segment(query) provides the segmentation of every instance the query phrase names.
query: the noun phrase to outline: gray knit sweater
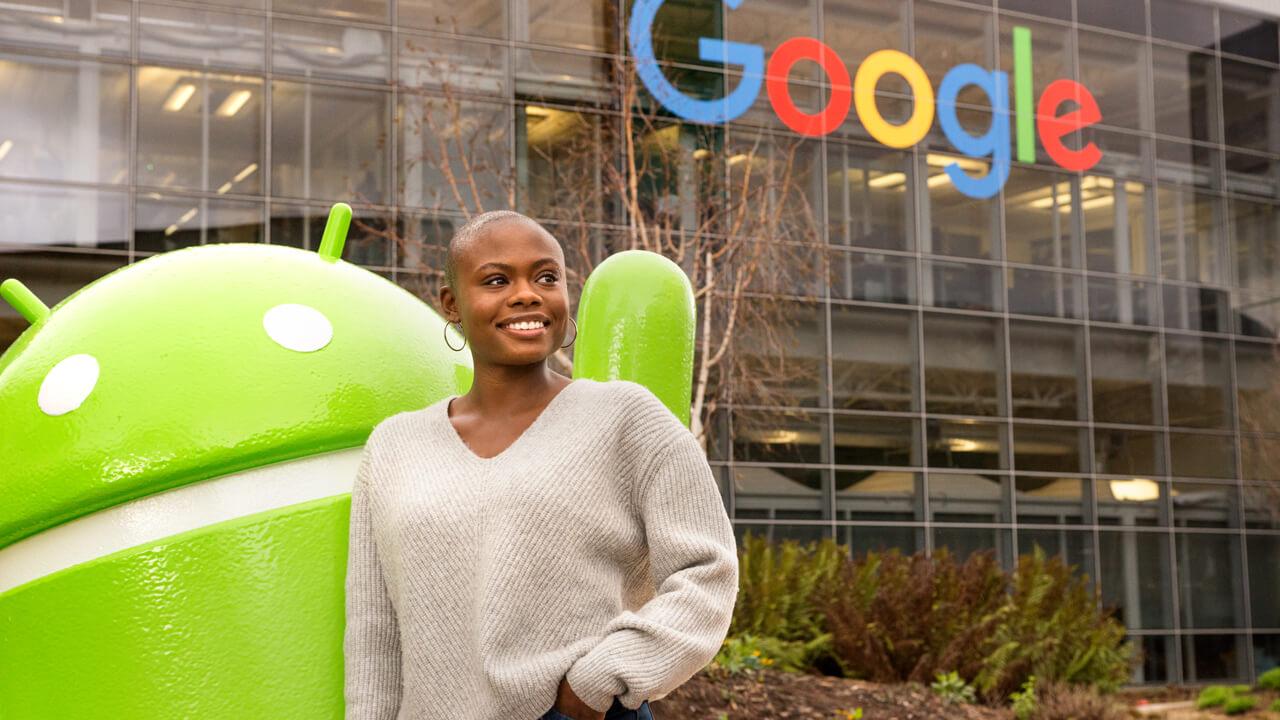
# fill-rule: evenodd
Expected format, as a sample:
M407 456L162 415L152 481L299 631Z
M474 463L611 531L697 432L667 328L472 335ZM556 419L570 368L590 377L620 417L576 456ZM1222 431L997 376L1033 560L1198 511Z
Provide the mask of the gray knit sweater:
M498 456L482 459L465 444L448 419L449 396L423 409L393 415L377 425L367 441L352 493L344 639L346 720L535 720L554 705L561 678L593 709L607 711L616 695L628 709L669 694L715 657L728 630L738 588L737 544L712 472L692 433L646 387L632 381L577 379L557 393L529 428Z

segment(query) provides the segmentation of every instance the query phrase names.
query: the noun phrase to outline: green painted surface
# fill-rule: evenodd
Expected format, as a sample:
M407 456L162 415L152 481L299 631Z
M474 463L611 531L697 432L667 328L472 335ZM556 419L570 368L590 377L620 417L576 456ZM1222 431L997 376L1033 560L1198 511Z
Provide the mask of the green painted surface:
M1015 105L1017 136L1017 161L1031 163L1035 162L1035 130L1031 36L1030 29L1023 27L1014 27L1013 34Z

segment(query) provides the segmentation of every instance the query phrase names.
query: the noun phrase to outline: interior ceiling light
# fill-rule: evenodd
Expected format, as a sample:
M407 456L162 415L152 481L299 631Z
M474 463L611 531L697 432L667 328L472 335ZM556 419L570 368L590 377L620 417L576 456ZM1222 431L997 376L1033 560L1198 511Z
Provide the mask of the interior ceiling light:
M258 169L258 163L251 163L234 176L232 180L233 183L240 182Z
M548 108L530 105L525 107L525 112L527 116L538 117L545 117L550 116L552 111Z
M950 164L955 163L962 169L970 171L987 171L988 164L971 158L957 157L930 153L926 155L926 161L929 165L939 167L944 167Z
M1115 499L1123 501L1145 502L1158 499L1160 494L1159 485L1153 481L1142 478L1136 478L1129 480L1110 480L1109 485L1112 494Z
M0 143L0 160L4 159L13 147L13 142L10 140L6 140L2 143Z
M174 112L180 111L187 103L195 92L196 88L194 84L184 83L175 88L163 104L163 108L167 111Z
M905 174L900 172L881 175L868 181L869 186L875 188L883 188L890 187L905 183Z
M216 114L223 117L231 117L237 114L253 95L249 90L236 90L231 93L216 110Z

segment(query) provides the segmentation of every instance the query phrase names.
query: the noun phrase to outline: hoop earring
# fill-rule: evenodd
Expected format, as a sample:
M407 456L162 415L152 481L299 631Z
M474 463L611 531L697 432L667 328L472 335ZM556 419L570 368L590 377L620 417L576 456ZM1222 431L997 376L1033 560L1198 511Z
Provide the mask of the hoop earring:
M463 339L464 341L462 347L454 348L448 341L448 336L447 329L454 323L447 322L443 327L444 339L445 344L452 350L456 352L460 351L466 347L466 338L463 334ZM457 331L461 334L461 328Z
M565 348L572 344L576 341L576 337L578 333L578 328L574 319L570 316L570 320L573 325L574 331L573 339L570 340L569 343L561 345L560 348Z

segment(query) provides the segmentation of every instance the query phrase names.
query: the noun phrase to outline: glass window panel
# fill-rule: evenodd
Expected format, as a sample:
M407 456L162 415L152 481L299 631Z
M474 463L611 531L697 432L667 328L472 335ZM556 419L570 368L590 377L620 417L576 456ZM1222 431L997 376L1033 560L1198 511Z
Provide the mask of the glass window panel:
M945 548L958 562L963 563L974 553L991 552L997 563L1006 570L1012 570L1015 560L1013 552L1011 531L1006 529L937 527L933 529L933 545L936 550Z
M1084 376L1084 345L1082 329L1077 326L1017 321L1009 321L1010 341L1010 378L1013 408L1012 413L1015 417L1060 420L1085 420L1084 408L1079 399Z
M906 556L925 549L925 531L923 527L881 526L857 526L843 525L837 527L837 535L840 543L848 547L852 557L862 556L869 552L883 552L895 550Z
M827 407L826 368L825 312L821 305L752 297L752 302L760 320L749 325L739 324L734 340L734 362L737 370L752 378L752 383L735 395L733 402L743 404L801 407Z
M1269 633L1265 634L1260 633L1253 635L1254 669L1255 675L1260 675L1273 668L1280 666L1280 634ZM1256 622L1253 627L1258 627Z
M889 466L921 466L920 435L920 423L919 419L879 416L857 416L837 413L833 416L835 451L834 463L846 465Z
M824 438L827 426L827 415L796 411L735 411L732 419L734 436L733 459L741 461L802 463L828 463Z
M1160 138L1155 142L1156 154L1156 176L1162 183L1192 186L1203 188L1220 189L1222 185L1218 177L1217 166L1220 153L1218 149L1199 144L1195 144Z
M1015 479L1017 522L1031 524L1080 525L1092 516L1092 505L1091 482L1086 478L1031 477L1020 476ZM1015 444L1019 442L1015 426ZM1026 552L1021 547L1019 552Z
M1228 429L1232 427L1229 346L1226 340L1175 335L1165 335L1165 359L1167 378L1167 394L1170 425L1191 427Z
M1152 51L1153 78L1152 83L1152 96L1161 100L1154 106L1154 129L1159 133L1186 139L1211 142L1220 140L1216 121L1209 110L1217 106L1219 96L1216 78L1215 56L1207 53L1153 44Z
M1094 446L1095 468L1098 473L1122 475L1156 475L1163 473L1163 438L1161 433L1133 430L1109 429L1097 428L1094 434Z
M249 76L213 74L157 67L143 67L138 70L139 94L137 180L139 184L159 187L255 194L262 193L263 130L264 120L262 79Z
M906 153L846 144L828 143L827 150L828 239L831 243L900 250L912 249L912 194L905 191L911 186L909 157Z
M130 53L131 3L127 0L99 0L93 3L67 3L62 0L21 0L5 4L0 11L0 41L5 44L57 50L82 54L127 57Z
M1234 290L1231 295L1233 331L1244 336L1273 339L1280 335L1280 306L1274 293L1269 291L1261 291L1249 292Z
M1004 192L1006 258L1009 262L1064 267L1081 267L1081 253L1072 231L1072 209L1076 204L1072 202L1070 174L1047 172L1015 165L1011 170Z
M1184 671L1187 681L1192 682L1223 680L1245 680L1247 672L1244 635L1192 635L1183 637L1184 647Z
M0 265L4 276L17 278L48 306L53 307L91 282L126 265L129 260L127 254L108 251L81 253L33 248L0 248ZM32 326L8 302L0 302L0 354L4 353L20 335Z
M1212 332L1229 332L1229 300L1226 292L1210 288L1177 286L1165 284L1162 289L1163 295L1163 322L1165 327Z
M1093 415L1096 422L1157 425L1161 416L1160 377L1161 351L1158 334L1095 328L1091 334Z
M1118 526L1167 526L1171 523L1168 504L1169 492L1168 483L1140 477L1130 477L1119 479L1098 479L1095 486L1099 525Z
M848 63L852 64L881 49L892 49L906 52L908 48L907 40L908 26L907 22L909 3L904 0L843 0L838 3L824 3L822 16L824 25L823 41ZM790 36L781 35L778 42L765 47L775 47ZM798 34L802 36L810 34L803 30Z
M1243 610L1241 536L1234 534L1195 533L1178 533L1175 537L1179 583L1179 593L1182 627L1198 629L1239 627L1244 625Z
M1222 9L1219 13L1219 27L1220 49L1224 52L1272 63L1280 62L1280 34L1277 30L1277 22Z
M1009 478L996 475L938 473L928 473L929 508L932 521L940 522L1005 523L1010 522Z
M1280 479L1280 438L1248 435L1242 435L1240 439L1241 445L1241 452L1242 478L1246 481L1267 481ZM1242 416L1241 420L1242 428L1244 420Z
M263 241L263 204L259 202L247 202L223 199L187 198L148 193L136 199L136 215L135 247L138 252L165 252L184 247L218 243L257 243Z
M1280 214L1274 204L1236 198L1229 200L1230 214L1229 230L1236 257L1236 285L1251 290L1264 290L1274 294L1280 287L1280 243L1275 242L1280 235Z
M728 469L733 477L735 517L756 518L760 517L815 520L830 519L830 514L826 506L828 470L814 468L786 467L737 466ZM761 511L772 514L760 515Z
M1082 428L1044 425L1015 424L1013 428L1014 440L1014 458L1015 468L1021 471L1050 472L1082 472L1088 470L1087 460L1083 457L1088 451L1087 432Z
M1237 396L1240 430L1273 433L1280 427L1280 346L1272 343L1238 342L1235 349ZM1265 477L1280 477L1279 473Z
M59 246L127 250L129 237L129 196L125 193L41 185L6 184L0 185L0 244L14 246ZM5 268L0 275L15 277L6 260L0 262ZM52 307L47 297L41 300Z
M875 309L832 304L831 309L832 383L833 407L845 409L906 411L918 410L916 371L917 346L914 313Z
M617 50L609 43L616 35L610 31L616 24L616 7L613 3L596 0L589 2L576 2L572 0L522 0L512 6L515 13L511 27L516 40L569 47L583 50L608 51ZM660 13L655 24L670 22L670 14ZM718 34L707 33L712 37L724 37ZM655 43L661 41L655 37Z
M1000 17L1000 69L1008 73L1011 83L1014 76L1014 59L1012 35L1013 27L1024 27L1030 31L1032 47L1032 67L1033 97L1039 98L1050 84L1059 79L1079 79L1074 58L1075 52L1073 33L1070 26L1033 21L1023 18ZM1037 142L1037 162L1056 166ZM1097 98L1102 90L1086 84ZM1058 2L1058 6L1063 7L1069 4ZM1103 112L1103 121L1107 122L1107 115ZM988 64L981 67L992 67Z
M1097 147L1102 156L1090 170L1095 173L1102 173L1132 180L1150 180L1153 175L1154 154L1151 140L1137 131L1110 129L1104 126L1090 125L1075 135L1064 136L1064 142L1069 148L1077 149L1091 143Z
M263 68L265 45L265 20L263 16L245 15L201 9L170 7L160 5L140 4L139 27L139 56L149 60L172 61L197 65L237 67L259 69Z
M1005 273L1008 286L1008 303L1009 313L1064 318L1082 318L1082 307L1081 278L1072 274L1045 272L1010 266Z
M1174 481L1172 485L1172 500L1174 524L1181 527L1216 528L1232 528L1239 527L1239 497L1238 488L1234 485L1210 483L1192 483Z
M272 22L273 48L273 68L275 72L311 76L385 81L389 77L390 33L366 28L304 22L277 18Z
M1270 198L1280 198L1280 162L1273 158L1251 153L1227 151L1225 155L1226 172L1225 183L1228 189L1235 192Z
M831 524L780 524L744 523L734 522L734 528L735 536L740 547L748 533L754 538L764 538L767 542L774 543L793 541L798 543L802 549L813 543L817 543L832 537Z
M832 297L841 299L903 304L915 303L916 262L914 258L873 253L831 252L830 257L835 266L833 272L835 282L831 285Z
M1103 606L1116 609L1114 618L1130 629L1161 629L1173 627L1173 587L1169 537L1165 532L1144 532L1099 530L1099 565Z
M922 496L923 481L921 474L887 470L864 471L836 470L836 498L837 520L868 521L922 521L923 513L919 500Z
M333 18L343 20L353 20L387 24L389 17L389 0L271 0L272 8L276 12L283 12Z
M932 306L973 310L993 311L1003 309L1003 291L1000 285L1000 274L998 266L974 265L964 263L926 260L923 264L926 287L922 301Z
M914 4L915 59L927 73L933 87L937 87L946 73L959 63L972 63L984 68L993 67L995 62L994 26L992 13L988 10L972 9L919 0ZM972 102L984 106L989 106L982 89L970 87L962 91L958 97L960 102Z
M517 159L519 174L517 191L522 209L533 216L600 223L606 220L603 203L609 193L600 185L607 172L601 161L608 156L602 131L605 120L596 115L538 106L517 107ZM670 172L678 177L661 182L665 187L654 194L662 193L666 199L659 212L668 213L663 223L677 227L696 224L698 211L696 189L678 178L682 169L693 175L691 168L679 167L671 168L675 151L658 151L656 162L660 167L652 170L649 177ZM659 131L676 148L694 144L694 133L687 126L669 125Z
M985 199L973 198L959 192L949 180L938 182L931 179L926 182L928 203L925 209L930 231L928 237L922 238L924 252L973 258L992 259L999 257L999 197ZM930 153L921 158L921 174L943 177L940 165L953 158L936 153ZM972 176L984 176L988 171L986 162L971 159L957 160L963 168L972 165L974 169L966 169ZM934 158L935 165L928 162L930 157Z
M613 105L607 78L611 61L596 55L516 49L515 54L515 93L524 97L569 102L581 102L597 105Z
M1149 214L1154 221L1154 207L1148 205L1150 186L1141 182L1116 180L1100 176L1086 176L1080 185L1081 199L1079 206L1084 227L1086 255L1090 270L1140 275L1156 273L1156 259L1151 249L1150 234L1147 230Z
M1208 49L1216 48L1214 26L1213 7L1184 0L1150 0L1150 9L1151 31L1153 37Z
M384 213L357 207L353 211L352 221L343 249L342 258L347 262L364 266L382 267L390 265L389 243L385 235L390 228L389 216ZM329 211L329 207L308 207L273 203L271 210L271 243L313 251L319 249Z
M1009 466L1005 425L1001 424L975 421L966 419L948 420L930 418L925 421L928 462L931 467L942 468L1007 469Z
M823 194L820 155L820 143L796 134L775 135L752 133L730 134L727 144L728 160L727 184L728 208L743 202L752 211L735 230L740 234L752 235L773 241L792 240L801 243L810 243L820 236L823 227L820 212Z
M1135 669L1132 681L1137 684L1169 683L1175 678L1177 638L1170 636L1129 636L1124 639L1132 642L1140 648L1142 655L1140 663Z
M1061 0L1000 0L1000 10L1009 10L1069 21L1072 17L1072 9L1070 3L1061 2Z
M1162 274L1167 279L1186 280L1209 284L1225 284L1227 280L1226 244L1222 241L1223 207L1221 198L1194 193L1189 190L1161 186L1158 191L1160 247Z
M1128 324L1133 325L1158 325L1158 283L1097 276L1088 278L1089 319L1096 321Z
M422 36L401 32L399 38L398 74L400 84L411 89L442 91L447 88L452 91L501 95L508 91L507 74L508 51L505 46L489 43L469 42L458 39ZM402 14L405 7L403 3L399 7Z
M0 55L0 78L4 78L4 98L6 107L19 110L0 113L0 176L47 180L93 183L121 183L127 181L129 86L128 70L124 67L96 63Z
M505 105L418 94L403 93L399 97L400 106L397 114L399 195L401 204L436 211L462 212L464 208L472 212L509 206L515 183L509 158L510 108Z
M1081 75L1081 82L1097 101L1103 124L1145 131L1151 127L1151 109L1150 84L1147 80L1148 43L1127 38L1082 30L1078 34Z
M1275 129L1280 123L1280 111L1273 100L1280 85L1280 69L1239 60L1221 58L1223 98L1223 136L1225 144L1271 153L1280 152L1280 136Z
M1280 598L1280 535L1251 535L1246 538L1249 566L1249 578L1251 603L1252 625L1256 628L1280 628L1280 602L1276 602L1276 598ZM1272 658L1279 663L1280 659L1273 651Z
M1118 3L1111 0L1077 0L1077 18L1080 23L1141 35L1147 33L1145 4L1128 2Z
M420 296L430 303L438 300L438 269L443 267L445 250L455 230L465 222L464 218L457 216L430 214L402 213L397 224L400 237L394 248L396 266L424 274L433 279L430 292ZM409 274L397 273L397 281Z
M1242 502L1245 514L1244 521L1246 528L1253 529L1280 530L1280 484L1274 483L1244 483L1242 487Z
M507 3L499 0L396 0L396 21L398 26L432 30L454 34L502 38L506 36L507 18Z
M924 318L924 351L926 408L929 413L974 415L1004 415L1000 382L1003 371L1002 331L996 319L925 313Z
M381 91L277 81L273 83L272 179L273 195L280 196L384 204L389 202L388 120L390 95Z
M1070 530L1063 528L1046 529L1037 528L1017 530L1018 554L1024 556L1039 550L1047 558L1058 557L1064 565L1073 569L1072 575L1076 578L1087 578L1087 585L1091 590L1095 588L1098 575L1095 564L1093 533L1089 531Z

